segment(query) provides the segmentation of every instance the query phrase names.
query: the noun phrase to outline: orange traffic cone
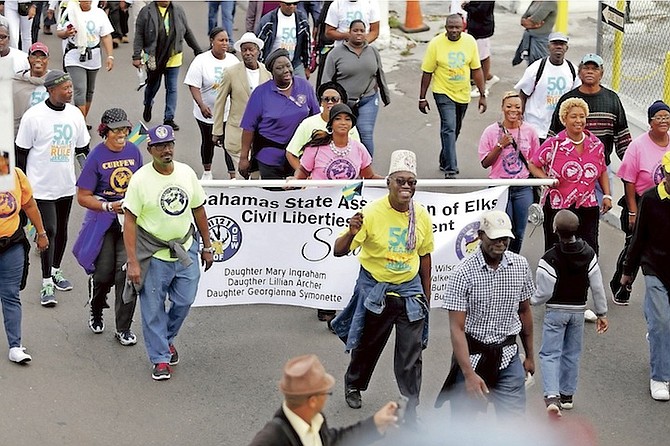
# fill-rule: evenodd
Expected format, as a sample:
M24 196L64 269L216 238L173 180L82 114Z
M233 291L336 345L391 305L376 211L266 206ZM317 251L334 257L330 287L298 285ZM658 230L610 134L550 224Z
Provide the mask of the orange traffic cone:
M408 0L406 3L406 15L405 24L398 26L400 30L406 33L415 33L429 30L429 27L423 23L423 18L420 6L420 2L417 0Z

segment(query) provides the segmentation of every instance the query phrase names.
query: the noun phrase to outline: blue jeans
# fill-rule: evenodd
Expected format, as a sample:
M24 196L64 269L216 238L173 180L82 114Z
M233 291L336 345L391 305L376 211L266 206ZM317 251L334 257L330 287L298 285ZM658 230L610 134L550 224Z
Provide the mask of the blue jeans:
M198 255L198 241L194 240L188 254L193 262L189 267L185 267L178 261L172 262L151 258L149 267L145 273L145 279L140 295L140 303L142 322L142 327L146 349L150 360L153 364L169 362L171 356L169 348L188 314L196 295L200 274ZM166 310L166 299L169 300L169 309Z
M506 211L510 218L512 223L512 230L515 238L511 240L509 247L510 251L516 253L520 252L527 224L528 216L528 209L533 201L533 194L532 187L528 186L511 186L508 190L508 201Z
M25 251L21 244L15 244L7 250L0 254L0 285L0 300L2 304L2 309L4 321L4 325L9 347L11 348L21 346L21 325L22 313L21 302L19 297L20 285L23 272Z
M573 312L547 309L544 318L542 340L542 344L539 354L540 366L542 373L544 396L574 395L577 387L579 368L583 339L584 320L583 311Z
M359 132L362 144L365 146L372 157L374 156L374 144L373 139L376 120L379 108L379 97L378 93L361 98L358 110L358 116L356 122L356 126Z
M174 67L170 68L166 68L164 74L165 79L166 99L164 117L164 121L170 121L174 120L177 102L178 85L179 67ZM154 99L161 85L161 80L160 76L156 76L154 80L153 76L149 76L145 89L144 102L145 107L153 105Z
M459 174L457 162L456 141L460 133L463 119L467 110L468 104L457 103L450 99L446 94L434 93L433 94L440 117L440 126L441 148L439 163L440 169L449 174Z
M650 378L656 381L670 381L670 306L668 289L663 284L656 276L644 275L646 289L645 290L644 312L647 324L649 337L648 337L650 352Z
M604 193L600 185L599 181L596 181L595 188L596 196L599 208L602 206L603 197ZM609 182L611 191L613 190L614 172L608 164L607 169ZM615 203L613 199L613 206Z
M217 14L220 8L221 12L221 20L222 26L228 34L230 48L232 48L234 42L233 35L233 23L235 7L235 1L208 1L208 34L218 25Z
M458 419L468 419L470 423L473 416L478 412L485 412L489 401L493 403L498 418L511 418L523 416L525 412L526 401L525 382L525 371L517 353L507 367L499 371L498 382L495 388L489 388L490 392L487 396L487 401L475 400L468 396L465 387L465 378L459 368L453 394L450 401L452 416Z

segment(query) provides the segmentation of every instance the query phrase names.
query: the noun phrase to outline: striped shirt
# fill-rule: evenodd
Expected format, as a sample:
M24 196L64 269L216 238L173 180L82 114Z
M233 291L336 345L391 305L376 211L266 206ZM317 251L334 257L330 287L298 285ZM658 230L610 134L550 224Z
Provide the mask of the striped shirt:
M480 247L476 253L461 262L447 281L447 293L443 308L448 310L466 312L465 332L480 342L487 344L501 344L508 336L520 334L522 325L518 312L520 303L530 299L535 291L531 270L527 260L518 254L506 251L497 269L494 269L487 265ZM517 344L503 347L500 370L505 369L517 352ZM471 366L475 368L481 356L480 354L470 355Z

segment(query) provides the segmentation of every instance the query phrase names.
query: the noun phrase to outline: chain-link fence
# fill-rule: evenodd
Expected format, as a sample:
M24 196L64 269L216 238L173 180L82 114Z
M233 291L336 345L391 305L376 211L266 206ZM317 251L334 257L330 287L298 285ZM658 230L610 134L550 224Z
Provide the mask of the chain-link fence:
M654 101L664 97L664 81L670 67L666 67L666 59L670 50L670 0L634 0L625 2L609 1L600 2L614 8L623 7L625 26L620 46L616 43L614 27L602 23L598 39L598 46L607 67L612 67L615 56L620 50L621 64L618 73L619 79L617 92L643 111ZM614 69L605 70L603 82L610 86L616 87L616 75ZM670 92L665 92L665 100L670 96Z

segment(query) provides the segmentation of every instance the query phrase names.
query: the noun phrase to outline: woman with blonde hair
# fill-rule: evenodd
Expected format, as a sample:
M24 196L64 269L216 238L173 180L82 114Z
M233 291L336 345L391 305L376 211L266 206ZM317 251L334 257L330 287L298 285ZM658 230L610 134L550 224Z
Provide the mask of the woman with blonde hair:
M529 169L532 175L537 178L553 178L558 180L557 184L545 190L541 200L544 207L544 223L545 251L559 241L551 226L555 215L560 209L569 209L579 217L580 224L577 235L589 244L598 255L599 250L598 241L598 227L600 214L608 212L612 206L612 201L603 144L596 136L586 129L586 119L589 113L588 105L582 98L569 98L560 105L559 117L565 128L555 136L546 140L537 151L531 154ZM602 208L599 209L595 190L597 182L604 192Z

